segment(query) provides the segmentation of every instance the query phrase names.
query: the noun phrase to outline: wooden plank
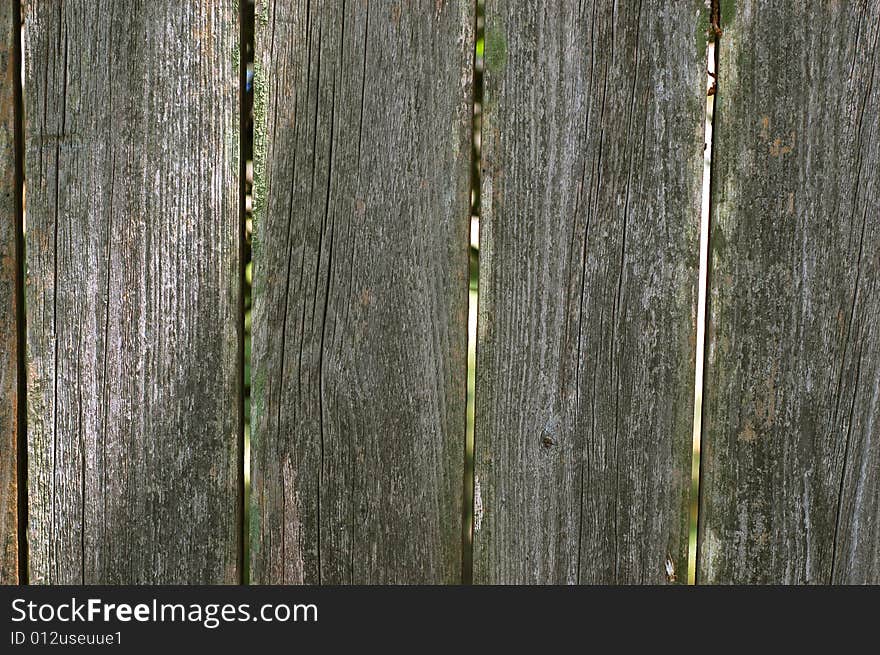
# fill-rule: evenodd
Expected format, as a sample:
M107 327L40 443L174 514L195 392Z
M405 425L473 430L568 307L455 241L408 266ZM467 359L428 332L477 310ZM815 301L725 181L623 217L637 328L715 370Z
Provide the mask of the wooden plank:
M0 314L0 420L0 584L15 584L19 581L18 562L18 439L19 432L18 407L18 362L19 344L18 329L19 307L17 288L20 264L16 243L17 226L15 153L14 30L14 2L8 0L0 4L0 81L0 182L0 304L4 309Z
M657 583L686 578L700 204L702 169L707 10L704 1L647 0L637 3L598 2L522 3L486 0L486 63L477 380L474 578L477 583Z
M27 281L30 580L39 583L233 583L239 581L240 517L239 209L238 204L238 9L235 0L122 2L25 0L24 25L27 205Z
M805 3L793 1L745 0L722 4L722 30L714 158L707 366L705 390L698 581L709 583L880 583L880 274L880 196L877 191L880 180L880 88L876 56L880 26L880 7L874 3Z
M261 583L439 583L460 581L463 458L465 446L470 134L474 2L351 0L340 2L267 2L257 7L254 284L252 488L251 514L252 580Z

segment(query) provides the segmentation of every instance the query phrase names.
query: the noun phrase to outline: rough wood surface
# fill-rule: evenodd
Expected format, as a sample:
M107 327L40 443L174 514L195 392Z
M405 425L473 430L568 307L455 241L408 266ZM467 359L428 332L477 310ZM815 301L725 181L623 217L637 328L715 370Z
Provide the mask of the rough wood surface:
M14 89L14 60L13 1L5 0L0 3L0 307L4 308L0 314L0 584L16 584L18 580L18 469L17 446L18 424L18 304L16 290L16 282L20 266L16 245L15 158L14 116L15 112Z
M365 0L264 2L257 13L255 295L253 351L252 580L263 583L442 583L460 580L463 461L465 440L470 135L474 2Z
M24 0L24 28L27 203L27 280L30 580L39 583L231 583L239 580L239 337L238 82L238 7L234 0L85 1Z
M475 581L479 583L657 583L686 578L700 204L702 169L707 8L702 0L682 1L524 3L486 0L486 67L476 408Z
M880 583L880 249L880 84L876 51L880 34L880 5L870 2L803 3L792 0L744 0L722 4L722 28L714 158L707 366L705 382L698 582L717 583Z

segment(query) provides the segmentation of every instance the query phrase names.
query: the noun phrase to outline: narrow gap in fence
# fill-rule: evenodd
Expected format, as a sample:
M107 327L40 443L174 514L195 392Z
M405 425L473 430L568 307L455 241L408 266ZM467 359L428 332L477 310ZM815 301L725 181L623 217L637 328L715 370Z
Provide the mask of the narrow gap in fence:
M694 395L692 477L692 487L689 528L688 585L696 584L698 545L698 536L701 460L703 382L704 372L706 322L707 318L708 262L711 208L713 135L715 98L718 82L718 40L721 35L718 0L714 0L712 5L707 50L706 104L702 194L700 228L700 251L696 347L696 356Z
M239 176L240 192L239 196L240 212L240 332L241 336L239 349L241 398L239 407L241 419L239 465L240 480L239 513L241 517L239 559L240 583L247 585L250 581L250 512L250 376L252 287L253 269L251 242L253 223L253 96L255 9L253 0L241 0L240 5L240 36L239 51L240 95L240 165Z
M473 510L474 488L474 431L476 364L477 310L479 293L479 231L481 172L481 146L483 90L484 0L476 0L475 46L472 71L473 87L471 191L471 211L469 257L467 382L467 414L463 498L462 563L462 584L473 584Z
M15 212L16 238L15 248L17 261L15 286L17 338L17 387L16 408L17 430L17 510L18 584L28 584L28 558L27 527L28 523L27 466L27 424L26 339L25 284L24 161L24 143L23 76L21 4L20 0L13 0L13 21L14 43L13 50L14 92Z

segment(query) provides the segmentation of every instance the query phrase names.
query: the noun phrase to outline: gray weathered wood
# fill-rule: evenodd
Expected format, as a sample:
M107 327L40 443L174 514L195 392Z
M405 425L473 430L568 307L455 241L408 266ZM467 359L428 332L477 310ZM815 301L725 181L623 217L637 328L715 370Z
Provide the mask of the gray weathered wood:
M18 303L16 287L20 266L16 245L15 158L14 118L15 114L14 85L14 3L10 0L3 0L0 4L0 307L4 308L0 314L0 584L14 584L18 582L18 466L17 449L18 427Z
M240 518L239 299L238 118L238 9L235 0L66 1L24 0L24 28L27 204L27 281L30 580L39 583L233 583L239 579Z
M723 4L714 160L707 365L705 382L698 580L707 583L880 583L880 249L880 84L876 59L880 24L880 5L872 2L805 3L792 0L744 0Z
M265 1L256 16L256 178L251 539L252 580L263 583L440 583L460 580L463 458L465 439L470 133L474 2L362 0Z
M704 1L583 2L533 3L486 0L486 64L477 381L474 580L479 583L654 583L686 579L700 200L702 165L707 10Z

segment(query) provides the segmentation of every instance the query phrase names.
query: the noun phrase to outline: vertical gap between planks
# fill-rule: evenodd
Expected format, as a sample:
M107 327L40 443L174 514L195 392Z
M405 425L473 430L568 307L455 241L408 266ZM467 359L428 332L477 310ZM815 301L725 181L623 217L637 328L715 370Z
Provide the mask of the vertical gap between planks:
M689 522L688 585L695 585L698 562L698 544L699 526L702 430L702 411L705 352L706 348L707 298L709 277L708 262L711 210L712 180L713 135L718 67L718 42L721 32L719 28L719 1L714 0L711 9L709 41L707 47L706 101L703 174L700 228L700 244L699 277L694 395L692 470L692 489Z
M23 78L21 0L12 0L14 42L13 46L14 141L15 240L15 249L17 261L15 287L15 303L17 334L17 390L16 403L17 439L16 445L17 465L17 534L18 556L18 583L28 585L28 547L27 537L28 515L27 475L26 360L25 265L25 235L24 202L25 183L24 168L24 139Z
M473 583L473 511L474 489L474 435L476 363L477 313L479 294L479 229L481 174L481 143L482 125L483 79L484 11L485 0L475 0L475 34L472 70L472 151L471 174L471 218L470 222L468 308L466 436L463 495L462 540L462 584L469 585Z
M240 233L240 275L239 328L240 332L239 353L239 397L240 426L239 477L240 481L239 502L240 531L239 558L240 583L246 585L250 583L250 516L249 512L250 498L250 353L251 327L250 314L252 303L251 286L253 269L251 243L252 224L253 132L253 91L252 87L254 54L255 10L253 0L239 0L239 77L240 118L239 185Z

